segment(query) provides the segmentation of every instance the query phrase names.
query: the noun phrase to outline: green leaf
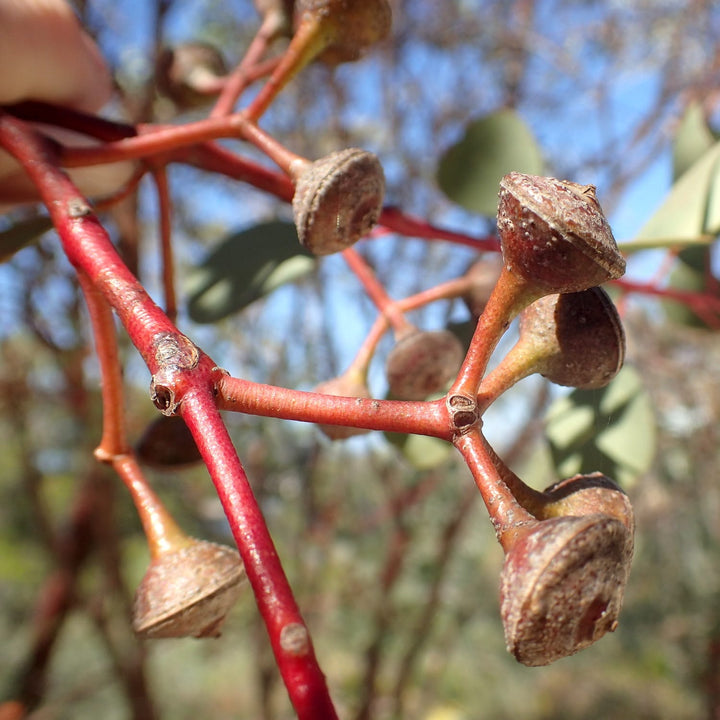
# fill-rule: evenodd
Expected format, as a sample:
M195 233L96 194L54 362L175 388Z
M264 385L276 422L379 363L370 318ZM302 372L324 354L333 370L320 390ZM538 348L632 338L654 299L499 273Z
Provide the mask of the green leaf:
M189 297L188 306L190 317L197 323L213 323L238 311L284 284L292 282L311 272L315 265L314 257L299 244L294 224L286 222L273 221L231 234L187 277L187 286Z
M546 433L558 478L566 478L578 473L602 472L627 487L651 467L656 448L656 432L654 414L650 398L643 386L639 373L630 366L626 366L606 388L594 390L576 390L554 402L546 416Z
M720 143L716 143L701 156L679 179L674 185L663 203L638 233L638 239L697 239L704 242L707 238L720 232Z
M0 233L0 263L5 262L11 258L16 252L35 241L43 234L53 227L52 222L48 216L41 215L17 222L5 230Z
M700 103L693 102L687 107L676 133L673 145L673 177L675 181L709 150L715 143L715 139L707 124L705 116Z
M437 173L437 181L443 192L453 201L473 212L493 217L497 209L497 197L500 179L510 171L518 171L530 174L542 174L543 164L541 151L533 135L522 119L513 110L502 110L483 117L469 124L462 139L446 151L440 161Z

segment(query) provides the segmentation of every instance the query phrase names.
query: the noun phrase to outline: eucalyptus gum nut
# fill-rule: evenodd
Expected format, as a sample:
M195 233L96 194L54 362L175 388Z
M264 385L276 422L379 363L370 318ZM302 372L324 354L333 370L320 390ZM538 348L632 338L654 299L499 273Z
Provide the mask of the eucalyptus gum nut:
M462 300L475 319L481 315L496 283L500 275L502 264L500 257L496 254L491 257L481 259L472 263L465 273L465 277L469 279L471 283L470 289L462 295Z
M450 381L456 377L464 356L464 349L457 337L451 331L425 331L415 330L401 337L389 353L386 363L386 372L391 396L397 399L408 400L422 400L435 393L443 390Z
M520 662L529 666L545 665L584 649L617 627L633 550L627 543L628 528L619 520L599 513L585 516L555 517L529 526L518 538L506 555L500 582L501 612L508 651Z
M538 372L556 384L584 389L604 387L612 380L622 367L625 355L625 336L620 318L611 299L602 288L594 287L584 291L546 296L527 307L520 315L519 326L521 340L529 335L528 345L543 359L539 363Z
M619 252L609 225L597 200L594 187L557 179L512 172L502 178L500 187L497 225L501 241L504 262L507 269L544 293L581 291L620 277L625 273L625 260Z
M203 86L210 80L226 75L227 69L223 56L216 48L206 43L190 42L171 48L165 48L159 55L156 71L157 81L160 91L176 103L180 109L189 109L207 104L212 98L208 93L202 91Z
M245 580L245 571L237 551L229 547L208 542L190 539L188 544L176 550L166 552L153 559L136 593L133 611L133 628L139 636L147 638L218 637L227 614L238 598Z
M583 475L579 474L553 484L544 490L543 518L562 516L581 516L595 514L604 514L622 522L629 532L628 541L633 547L633 542L635 524L633 508L627 495L618 484L602 473L596 472Z
M141 462L151 467L161 469L177 468L192 465L201 461L202 457L193 437L183 419L179 416L170 416L160 415L151 422L143 433L136 446L136 454Z
M310 16L321 22L327 39L326 47L317 58L331 65L358 60L368 48L388 35L392 24L392 13L388 0L297 0L295 4L295 22L296 28L305 16Z
M370 398L371 396L368 388L364 381L352 378L346 375L342 375L321 383L314 388L315 392L344 397ZM369 432L369 429L323 424L318 426L326 436L332 440L344 439Z
M331 154L311 163L304 162L291 170L297 172L292 207L299 239L302 245L315 255L326 255L341 251L351 246L370 231L380 217L385 192L385 176L381 165L375 154L356 148L349 148Z

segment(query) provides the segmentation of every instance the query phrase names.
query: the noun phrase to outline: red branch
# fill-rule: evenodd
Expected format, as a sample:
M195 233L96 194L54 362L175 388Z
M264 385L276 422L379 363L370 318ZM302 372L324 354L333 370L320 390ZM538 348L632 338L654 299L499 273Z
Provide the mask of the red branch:
M53 147L19 120L0 112L0 144L19 161L35 184L50 213L67 256L114 308L152 373L155 402L169 413L179 408L198 444L225 507L277 659L278 665L292 702L300 720L332 720L337 717L309 638L268 531L241 465L214 404L214 378L218 374L213 362L177 330L124 265L88 204L65 174L59 169Z
M452 431L444 398L431 402L393 401L351 397L341 397L264 385L225 375L217 381L218 404L221 409L279 418L378 430L382 431L428 435L451 440Z

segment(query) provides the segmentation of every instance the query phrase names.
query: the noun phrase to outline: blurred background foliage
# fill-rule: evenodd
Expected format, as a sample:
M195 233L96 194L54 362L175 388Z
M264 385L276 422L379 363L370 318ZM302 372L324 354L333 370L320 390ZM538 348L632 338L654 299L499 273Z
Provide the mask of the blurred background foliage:
M648 414L623 433L652 434L657 451L650 468L624 477L639 520L637 549L620 628L593 648L546 668L522 668L506 653L498 611L497 580L503 558L466 468L450 453L420 464L375 434L331 444L314 426L230 415L229 424L308 624L342 718L453 720L629 717L633 718L720 718L720 502L719 475L720 355L717 333L687 314L665 313L657 299L633 299L621 305L628 338L628 362L637 369ZM377 152L387 173L389 203L431 222L482 236L493 231L494 219L485 206L464 208L452 189L453 174L477 171L450 155L481 119L502 111L534 138L543 172L594 184L622 242L638 233L673 182L673 142L691 110L699 121L685 137L700 138L691 160L712 148L720 119L720 9L710 0L616 0L609 2L554 0L409 0L394 2L393 36L361 62L335 69L313 65L286 90L262 124L294 151L311 158L351 144ZM136 642L129 628L129 604L149 559L138 520L123 487L91 457L99 436L98 373L76 284L51 232L0 266L0 698L37 697L34 719L283 718L293 717L249 593L232 613L220 640ZM182 166L171 170L182 329L235 375L305 390L345 368L374 319L374 310L339 257L324 259L258 301L211 324L187 311L194 275L224 240L266 222L288 221L288 208L253 188ZM230 65L238 60L259 23L250 0L88 0L75 4L115 70L119 96L107 113L133 121L186 121L203 111L184 113L156 91L152 68L160 46L190 40L208 40L222 49ZM543 440L542 418L557 392L528 379L486 417L486 430L499 451L539 487L552 480L551 452ZM387 235L359 245L392 296L401 297L462 273L477 254L466 248ZM204 470L148 470L151 480L185 530L204 538L231 542L218 500ZM159 288L155 197L149 183L105 218L115 241L151 292ZM148 372L126 346L128 421L136 441L157 415L147 398ZM36 611L63 582L77 582L73 602L54 628L36 623ZM414 312L412 321L429 328L470 319L460 301ZM667 252L647 251L631 257L629 276L670 278ZM371 389L384 394L382 362L388 339L371 369ZM706 277L715 267L707 253L696 270ZM23 209L4 219L7 228L31 215ZM715 176L707 173L698 193L710 196Z

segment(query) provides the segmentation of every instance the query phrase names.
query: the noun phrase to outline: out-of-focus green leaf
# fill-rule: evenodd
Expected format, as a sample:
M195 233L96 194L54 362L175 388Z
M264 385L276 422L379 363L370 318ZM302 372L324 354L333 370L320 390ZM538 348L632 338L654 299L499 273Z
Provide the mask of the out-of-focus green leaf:
M669 278L669 286L677 290L699 292L704 290L710 270L710 250L706 242L720 232L720 143L716 142L706 123L700 107L695 104L689 106L678 131L673 151L674 171L677 180L665 201L640 232L640 238L698 239L698 245L686 247L678 253L677 261ZM684 304L673 300L666 300L662 303L669 320L695 327L707 327L706 323Z
M541 151L533 135L522 119L513 110L502 110L483 117L469 124L462 139L446 151L440 161L437 173L437 180L441 189L450 199L469 210L483 215L495 216L497 208L497 196L500 179L510 171L518 171L530 174L542 174L543 162Z
M0 263L7 261L11 257L18 251L33 242L53 227L52 222L49 217L42 215L17 222L10 227L0 233Z
M241 309L284 284L292 282L309 273L315 265L314 257L299 244L294 225L286 222L274 221L254 226L229 236L188 276L187 283L190 316L195 322L204 323L216 322Z
M656 431L653 408L648 394L643 387L639 373L627 365L606 388L591 390L575 390L552 405L546 417L546 433L558 478L569 477L577 473L602 472L623 485L629 486L643 473L648 470L654 458L656 446Z
M638 239L701 239L717 234L720 230L720 143L716 143L701 156L676 182L665 200L639 232Z
M676 180L707 152L715 143L716 139L707 124L705 116L699 103L693 102L687 108L676 133L673 145L673 176Z

